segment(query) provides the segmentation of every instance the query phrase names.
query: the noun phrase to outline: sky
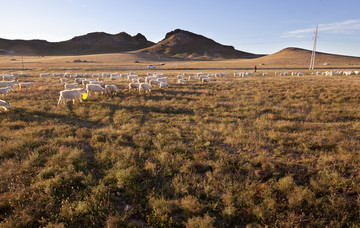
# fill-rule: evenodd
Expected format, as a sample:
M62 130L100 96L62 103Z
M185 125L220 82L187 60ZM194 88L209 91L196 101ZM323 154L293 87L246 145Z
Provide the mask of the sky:
M287 47L297 47L312 50L314 41L314 34L315 28L318 24L318 34L317 51L343 55L360 56L360 0L175 0L41 0L0 0L0 38L9 39L41 39L49 41L63 41L92 32L105 32L111 34L125 32L131 35L142 34L149 40L157 42L163 39L167 33L178 28L202 35L214 40L219 43L233 46L238 50L259 54L271 54Z

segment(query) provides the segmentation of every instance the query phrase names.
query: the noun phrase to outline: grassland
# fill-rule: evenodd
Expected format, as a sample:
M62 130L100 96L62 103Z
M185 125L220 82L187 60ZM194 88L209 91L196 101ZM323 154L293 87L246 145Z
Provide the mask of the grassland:
M49 70L31 70L31 76L20 81L34 81L34 88L28 91L14 90L5 99L13 105L11 111L0 114L0 225L6 227L185 227L243 227L248 226L309 227L360 227L360 111L360 76L307 76L234 78L232 74L203 85L197 82L182 85L173 84L168 90L154 90L149 94L128 93L125 82L115 82L121 89L116 97L91 96L87 101L73 105L57 105L58 93L62 88L58 78L39 79L38 74ZM179 72L166 70L167 75L173 80Z

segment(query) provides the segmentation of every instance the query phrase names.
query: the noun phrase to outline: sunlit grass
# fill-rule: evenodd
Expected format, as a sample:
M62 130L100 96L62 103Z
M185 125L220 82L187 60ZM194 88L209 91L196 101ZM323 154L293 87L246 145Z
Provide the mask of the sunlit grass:
M63 88L58 78L39 79L39 71L32 71L27 81L34 81L34 89L27 91L14 90L5 99L13 105L11 110L0 114L0 221L2 226L63 226L67 227L86 226L141 226L147 224L156 227L201 227L247 225L338 227L360 226L359 170L360 126L360 80L357 76L345 77L305 76L235 78L230 75L204 85L195 80L186 85L176 85L175 78L179 72L167 71L172 87L166 90L155 89L149 94L139 94L128 91L126 81L115 81L121 91L113 98L93 94L83 103L57 105L59 91Z

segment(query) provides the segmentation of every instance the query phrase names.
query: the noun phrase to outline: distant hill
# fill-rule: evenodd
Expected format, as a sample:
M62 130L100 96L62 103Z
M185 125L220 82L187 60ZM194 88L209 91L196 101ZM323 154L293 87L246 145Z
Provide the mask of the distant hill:
M263 56L250 53L240 51L236 50L233 46L228 46L222 45L210 39L198 34L193 33L183 30L177 29L168 33L167 33L164 39L156 44L147 48L140 50L140 52L146 52L150 53L157 54L169 57L175 57L193 59L212 59L217 58L221 59L238 58L255 58Z
M259 63L262 63L266 65L281 65L285 67L306 66L310 65L310 62L312 51L300 48L293 47L289 47L281 50L273 54L268 55L257 59ZM342 65L343 66L360 65L360 57L347 56L320 52L316 52L315 65L319 67L326 67L337 66Z
M79 55L88 54L111 53L129 51L136 50L148 47L154 44L153 42L147 40L146 37L139 33L134 36L132 36L124 32L114 35L101 32L94 32L82 36L78 36L66 41L58 42L50 42L43 40L14 40L0 39L0 49L6 50L6 52L15 52L15 54L42 55Z

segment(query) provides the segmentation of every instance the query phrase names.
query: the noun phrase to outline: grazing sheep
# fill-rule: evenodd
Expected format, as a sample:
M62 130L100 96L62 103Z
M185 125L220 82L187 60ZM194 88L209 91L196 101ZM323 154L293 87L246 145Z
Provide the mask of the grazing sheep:
M268 76L268 73L263 73L263 76Z
M105 77L110 77L110 73L105 73L104 71L101 75L102 77L107 78Z
M196 78L196 76L189 76L188 79L191 80L195 80Z
M121 79L127 79L128 78L128 74L120 74Z
M61 77L60 82L65 83L65 82L69 82L70 80L66 78L62 78Z
M156 80L163 82L167 82L168 81L168 77L161 77L163 78L159 78Z
M132 81L134 83L139 83L139 82L138 78L132 78L131 82Z
M82 81L86 79L84 78L76 78L74 81L79 84L82 84Z
M116 94L117 90L117 86L112 84L110 85L105 85L105 94L110 94L108 95Z
M110 80L117 80L121 77L118 75L113 75L113 74L110 76Z
M25 77L29 77L31 75L27 73L20 73L19 77L20 76Z
M90 81L89 85L90 84L96 84L102 86L104 86L105 82L104 84L104 81Z
M161 82L162 81L155 80L157 79L154 79L150 80L148 84L153 85L155 85L159 86Z
M138 78L140 76L136 75L128 75L128 79L131 80L135 78Z
M88 84L90 84L91 81L96 81L93 79L84 79L86 80L82 80L82 85L85 86Z
M139 86L139 94L141 91L150 92L151 92L152 88L150 84L146 83L140 83Z
M69 84L65 84L64 86L65 90L70 89L76 88L78 85L78 83L71 83Z
M159 88L167 88L171 86L167 83L165 82L161 82L160 81Z
M99 93L103 94L105 91L105 90L101 85L97 84L87 84L86 87L87 93L89 97L91 92Z
M145 78L145 83L149 83L151 80L155 80L158 78L155 76L149 76Z
M14 75L10 75L4 74L3 76L2 74L2 78L5 82L5 80L15 80L15 76Z
M184 79L184 76L182 75L177 75L177 79Z
M63 76L65 74L61 73L54 73L53 76Z
M17 84L20 82L16 80L12 80L14 81L0 81L0 88L6 87L8 86L12 88L13 89L16 83Z
M181 84L186 84L188 82L184 79L178 79L178 83Z
M32 87L33 83L34 82L23 82L19 83L19 85L20 89L25 88L30 89Z
M131 91L133 89L139 89L139 87L140 83L129 83L129 91Z
M58 106L62 101L65 105L67 101L68 100L73 100L73 104L75 104L75 100L78 99L82 102L82 95L84 92L80 90L62 90L64 91L60 91L60 97L59 95Z
M9 86L6 86L8 87L0 88L0 94L2 94L5 95L3 94L7 95L9 90L13 90L14 89Z
M10 103L7 102L3 100L0 100L0 107L3 108L6 112L9 108L10 109L11 106Z
M205 78L201 78L201 82L203 83L207 83L210 82L211 78L209 77Z
M50 77L51 75L51 73L42 73L41 72L40 77Z

